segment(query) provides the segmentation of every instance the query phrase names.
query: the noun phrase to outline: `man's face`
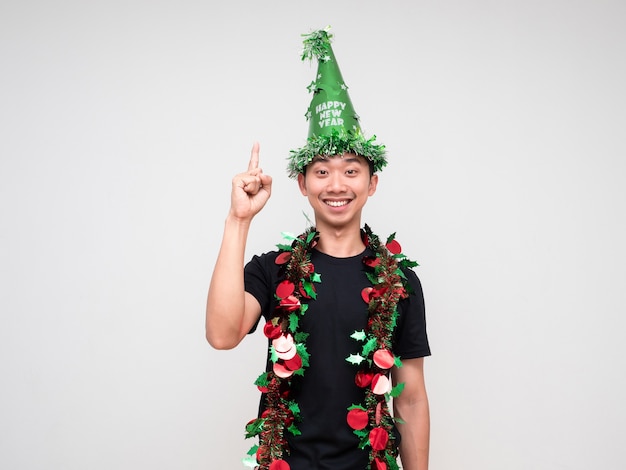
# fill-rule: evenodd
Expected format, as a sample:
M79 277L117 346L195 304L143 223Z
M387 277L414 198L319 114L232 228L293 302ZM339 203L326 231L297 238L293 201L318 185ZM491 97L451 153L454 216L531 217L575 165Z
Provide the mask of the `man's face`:
M378 175L370 175L369 163L363 157L352 154L345 154L331 157L316 157L307 167L304 174L298 175L298 182L302 194L307 197L315 213L317 226L327 224L337 228L353 223L360 226L361 212L369 196L375 193L378 180Z

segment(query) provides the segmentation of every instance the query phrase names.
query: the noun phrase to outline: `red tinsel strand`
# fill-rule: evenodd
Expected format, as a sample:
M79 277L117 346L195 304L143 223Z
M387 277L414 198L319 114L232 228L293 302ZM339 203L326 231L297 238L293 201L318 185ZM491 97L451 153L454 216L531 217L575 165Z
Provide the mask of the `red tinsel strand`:
M372 296L368 305L369 317L367 324L366 337L374 337L376 341L376 347L368 356L368 362L372 362L373 352L377 349L391 349L394 326L393 317L396 313L397 303L407 295L402 279L397 273L398 267L396 260L390 254L386 247L380 245L378 238L369 231L362 239L375 250L378 263L369 263L370 266L374 266L374 274L378 281L373 287L378 294L382 291L382 295ZM378 450L372 448L370 452L370 464L373 465L378 462L387 460L387 456L397 457L397 449L394 444L393 427L393 419L389 411L389 405L384 395L376 395L368 387L365 398L365 407L368 411L369 421L368 432L380 427L376 437L387 436L387 441L384 449ZM376 413L380 403L380 418L378 423ZM377 445L382 444L377 439Z
M288 391L290 382L289 378L281 378L270 372L271 381L265 398L267 417L263 430L259 436L259 448L264 451L256 453L260 470L268 470L272 462L282 459L289 451L287 440L285 437L286 427L293 422L294 417L288 405L290 395ZM300 285L304 280L311 281L311 277L314 273L310 261L310 249L316 242L318 235L313 236L309 245L305 242L313 228L298 237L293 243L291 254L285 268L285 279L290 281L296 286ZM289 318L290 310L279 307L275 310L280 319L279 323L283 334L288 333ZM301 303L304 297L297 288L292 294Z
M266 420L264 424L264 428L259 437L259 448L262 450L257 455L260 470L267 470L272 461L282 459L284 451L288 451L286 440L281 429L288 411L283 398L281 397L282 379L270 373L272 377L268 385L268 391L266 394Z

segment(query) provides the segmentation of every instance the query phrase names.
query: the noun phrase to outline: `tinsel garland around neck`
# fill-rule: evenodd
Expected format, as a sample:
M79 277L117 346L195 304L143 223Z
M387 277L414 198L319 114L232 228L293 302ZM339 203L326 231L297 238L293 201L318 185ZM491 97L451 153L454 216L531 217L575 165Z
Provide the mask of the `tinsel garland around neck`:
M401 367L401 359L392 354L392 342L398 314L397 303L409 295L409 286L402 269L418 266L401 253L401 249L393 233L383 245L366 224L361 232L363 242L374 252L375 256L364 256L363 261L367 276L373 286L364 288L360 295L368 307L367 329L354 332L350 337L362 345L359 351L345 359L358 367L354 382L365 391L362 404L353 404L347 408L347 424L359 438L359 448L369 448L369 468L380 470L399 470L397 462L398 452L393 433L394 419L389 410L388 401L402 392L404 384L391 385L389 373L393 366ZM301 421L299 407L291 393L291 378L303 374L309 365L309 356L306 346L307 334L299 330L300 317L306 313L309 301L317 299L315 284L322 281L311 262L311 254L321 235L312 227L299 236L286 236L291 245L277 245L280 250L275 261L280 267L284 279L278 283L275 293L277 304L272 316L265 324L264 333L270 341L272 370L262 373L255 382L260 391L265 394L265 409L261 415L246 425L246 438L258 437L259 443L251 448L244 463L260 470L289 470L290 466L284 459L289 453L286 434L299 435L297 424Z

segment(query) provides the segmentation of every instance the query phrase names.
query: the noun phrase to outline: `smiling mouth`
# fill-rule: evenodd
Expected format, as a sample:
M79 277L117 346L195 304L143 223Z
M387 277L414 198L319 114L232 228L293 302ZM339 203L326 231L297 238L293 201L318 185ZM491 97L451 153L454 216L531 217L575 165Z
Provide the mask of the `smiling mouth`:
M346 205L350 203L350 200L344 200L340 201L332 200L334 201L326 200L325 203L326 204L332 207L341 207Z

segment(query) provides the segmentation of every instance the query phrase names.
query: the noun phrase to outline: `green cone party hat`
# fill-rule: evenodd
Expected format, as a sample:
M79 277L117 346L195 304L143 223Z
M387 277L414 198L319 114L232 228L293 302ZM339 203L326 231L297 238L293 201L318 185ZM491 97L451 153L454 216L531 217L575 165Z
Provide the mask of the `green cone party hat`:
M330 156L351 153L363 156L372 163L375 172L379 171L387 164L384 145L374 144L375 136L367 140L362 133L358 115L356 114L331 46L331 35L326 28L304 35L302 60L318 60L317 78L306 88L314 94L305 117L309 122L309 131L306 145L300 149L291 151L288 166L289 177L294 178L317 156Z

